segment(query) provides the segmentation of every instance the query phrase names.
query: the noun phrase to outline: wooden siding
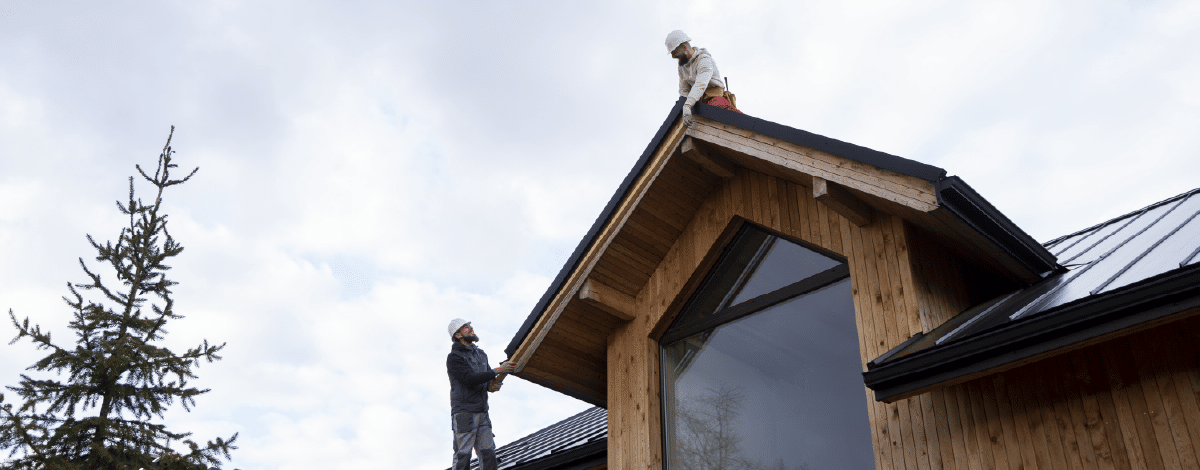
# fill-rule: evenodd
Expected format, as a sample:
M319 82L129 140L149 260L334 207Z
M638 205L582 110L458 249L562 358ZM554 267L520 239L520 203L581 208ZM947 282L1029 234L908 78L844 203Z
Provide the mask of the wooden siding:
M637 295L638 319L622 326L610 336L608 387L610 462L616 468L659 468L661 459L657 339L719 253L733 227L745 220L848 258L860 341L860 357L863 364L922 330L916 284L908 257L905 222L886 213L865 227L858 227L813 199L810 189L793 182L744 168L712 192ZM927 414L933 431L934 402L930 398L909 400L891 404L873 402L871 393L863 387L872 409L868 410L878 463L889 462L879 468L929 468L928 447L937 448L937 435L927 436L925 426ZM903 441L923 443L925 450L900 446Z
M877 469L920 469L1195 468L1200 436L1199 320L1187 320L1185 330L1172 324L888 404L874 401L872 393L865 388ZM884 215L865 227L857 227L813 199L808 187L744 168L710 194L637 295L638 319L620 326L609 336L608 362L609 462L615 468L661 468L661 451L657 338L719 253L732 226L747 221L845 256L850 264L861 359L864 364L921 331L926 331L976 302L964 281L970 268L899 217Z

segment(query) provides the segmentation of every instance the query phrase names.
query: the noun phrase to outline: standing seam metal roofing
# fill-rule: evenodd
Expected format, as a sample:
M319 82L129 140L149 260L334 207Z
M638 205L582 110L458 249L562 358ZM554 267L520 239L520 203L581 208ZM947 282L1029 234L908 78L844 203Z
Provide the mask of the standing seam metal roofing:
M1057 269L1058 265L1052 255L957 177L947 178L944 169L757 118L747 115L700 103L694 109L696 115L884 169L935 183L938 202L982 235L990 239L1031 271L1038 274ZM611 219L622 200L642 172L674 123L679 119L685 98L680 97L655 135L589 230L577 246L504 351L511 358L529 333L549 303L565 285L567 279L603 228Z
M1019 359L1051 349L1050 344L1065 345L1177 312L1200 304L1200 258L1200 189L1196 189L1097 225L1046 243L1067 267L1030 286L970 308L926 334L917 336L869 363L863 379L883 398L914 389L917 383L930 384L934 375L949 379L960 371L963 375ZM987 347L989 357L973 366L963 354L978 354ZM1010 344L994 344L996 338L1006 337ZM997 364L996 355L1004 355L1005 361Z

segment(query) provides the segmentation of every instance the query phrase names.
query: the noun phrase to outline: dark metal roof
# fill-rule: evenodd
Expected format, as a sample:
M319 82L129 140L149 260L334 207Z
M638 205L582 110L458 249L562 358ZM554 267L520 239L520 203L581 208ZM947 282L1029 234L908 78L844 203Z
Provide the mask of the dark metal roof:
M972 307L928 333L913 338L869 363L864 378L880 400L963 375L983 370L1159 318L1200 304L1200 188L1044 244L1065 268L1032 285Z
M607 455L607 411L598 407L594 407L497 449L500 470L581 470L605 463ZM470 466L471 470L479 470L479 459L473 459Z
M693 108L697 115L811 148L935 183L940 204L1012 255L1034 273L1041 273L1058 266L1045 250L957 177L946 178L946 171L940 168L735 112L700 103ZM669 114L632 168L584 237L577 246L506 348L505 353L511 358L529 333L549 303L564 286L570 274L579 264L588 248L615 213L620 203L643 171L673 124L679 119L684 101L683 96L677 100Z

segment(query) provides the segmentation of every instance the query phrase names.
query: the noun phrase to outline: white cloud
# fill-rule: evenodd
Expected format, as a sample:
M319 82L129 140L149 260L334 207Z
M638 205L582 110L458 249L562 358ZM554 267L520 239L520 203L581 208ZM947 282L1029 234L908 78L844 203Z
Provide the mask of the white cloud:
M669 30L683 29L713 54L748 114L946 168L964 179L1039 240L1061 235L1195 187L1200 143L1200 59L1191 50L1200 39L1200 9L1188 1L1141 4L1102 2L967 4L956 2L702 2L576 4L565 3L301 2L113 3L7 2L0 6L0 158L0 305L66 336L65 282L82 280L77 258L92 259L84 234L111 240L124 222L111 203L124 196L134 163L152 164L172 123L180 165L201 168L195 179L166 196L174 234L187 248L172 270L182 320L171 328L170 345L185 348L205 338L228 344L223 361L202 366L195 385L212 389L191 413L171 410L169 422L204 439L241 432L232 468L391 468L401 461L418 468L445 468L450 463L444 329L451 317L471 318L494 362L659 127L675 99L674 66L661 42ZM509 442L587 406L526 382L512 379L492 401L499 442ZM11 383L39 354L20 342L0 358L0 383Z

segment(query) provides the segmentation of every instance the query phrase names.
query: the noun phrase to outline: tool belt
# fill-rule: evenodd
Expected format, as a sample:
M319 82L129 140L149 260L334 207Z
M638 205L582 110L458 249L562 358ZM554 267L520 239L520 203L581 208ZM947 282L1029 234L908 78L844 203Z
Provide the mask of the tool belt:
M714 104L713 101L719 98L723 98L728 101L733 110L740 112L737 108L736 101L736 96L725 89L721 87L709 86L705 91L703 96L700 101L707 104Z

